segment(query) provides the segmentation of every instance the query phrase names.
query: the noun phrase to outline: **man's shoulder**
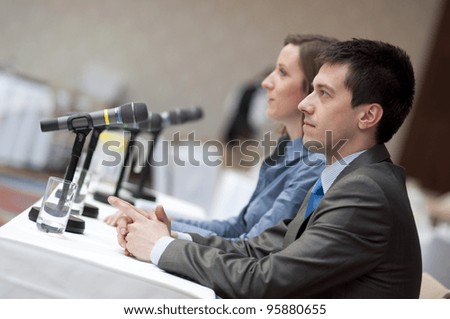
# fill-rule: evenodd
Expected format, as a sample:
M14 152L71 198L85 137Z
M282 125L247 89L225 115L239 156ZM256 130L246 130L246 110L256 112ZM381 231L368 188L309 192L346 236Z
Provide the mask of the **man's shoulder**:
M368 165L364 165L357 168L352 172L348 175L363 175L368 177L377 182L382 184L386 183L399 182L404 184L405 180L405 172L403 168L395 164L390 161L380 161L382 162L372 163Z
M360 166L348 172L343 172L343 176L340 177L330 189L335 187L339 189L347 185L349 188L362 187L369 191L375 191L374 188L383 193L399 193L400 190L406 190L406 179L404 169L401 167L396 165L390 161L383 161Z

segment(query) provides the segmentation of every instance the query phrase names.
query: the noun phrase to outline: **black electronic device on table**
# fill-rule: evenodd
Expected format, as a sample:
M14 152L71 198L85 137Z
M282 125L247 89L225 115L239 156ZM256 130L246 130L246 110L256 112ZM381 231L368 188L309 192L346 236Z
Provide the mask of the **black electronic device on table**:
M78 234L83 234L85 229L85 221L82 219L72 215L70 215L69 218L68 222L66 226L65 231ZM36 222L38 215L39 215L40 207L34 206L29 210L28 217L31 221Z

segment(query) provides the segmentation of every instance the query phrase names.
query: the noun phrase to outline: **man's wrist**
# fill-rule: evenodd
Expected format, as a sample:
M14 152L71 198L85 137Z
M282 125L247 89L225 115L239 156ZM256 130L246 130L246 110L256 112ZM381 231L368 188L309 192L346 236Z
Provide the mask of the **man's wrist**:
M192 237L189 234L180 232L176 232L176 238L171 237L167 236L161 237L155 244L150 254L150 260L153 264L158 265L159 260L169 244L174 240L177 239L183 240L192 241ZM172 234L175 232L171 232Z
M174 240L176 240L173 238L168 236L164 236L159 239L155 244L150 254L150 260L153 264L158 265L158 263L162 255L170 243Z

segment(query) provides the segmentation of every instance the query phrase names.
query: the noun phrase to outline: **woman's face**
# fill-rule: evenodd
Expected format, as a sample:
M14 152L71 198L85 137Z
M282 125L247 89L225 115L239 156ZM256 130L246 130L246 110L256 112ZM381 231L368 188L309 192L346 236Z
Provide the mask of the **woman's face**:
M287 44L281 51L278 57L276 67L273 72L266 77L262 83L262 87L267 91L268 101L268 108L266 113L269 118L282 123L287 126L292 125L296 125L301 126L302 114L297 108L299 103L306 95L303 87L304 79L304 75L303 71L300 67L299 58L299 47L292 44Z

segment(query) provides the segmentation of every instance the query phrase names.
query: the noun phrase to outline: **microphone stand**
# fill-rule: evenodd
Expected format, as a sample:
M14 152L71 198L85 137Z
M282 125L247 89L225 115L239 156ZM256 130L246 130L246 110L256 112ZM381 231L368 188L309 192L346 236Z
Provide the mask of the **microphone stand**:
M68 166L66 170L64 179L69 181L73 181L73 179L79 159L81 155L82 151L87 135L90 133L91 129L90 128L86 129L77 129L73 131L76 135L72 150L71 159ZM63 195L64 193L64 187L63 189ZM66 191L67 193L67 188Z
M88 170L89 170L93 155L94 152L99 139L100 134L104 131L104 127L95 127L93 131L91 137L86 156L83 166L83 170L80 174L79 181L78 179L78 184L81 185L84 183L86 176Z
M124 178L126 167L127 164L130 159L131 154L131 150L135 143L135 139L137 135L138 131L133 129L129 131L131 132L130 138L128 142L127 147L124 153L125 158L124 159L123 165L120 172L119 178L116 184L115 192L114 192L113 196L121 198L119 195L119 193L122 187L123 178ZM103 192L95 192L94 195L94 199L103 203L109 204L108 203L108 197L112 194L107 194ZM129 198L125 198L123 199L133 204L133 203Z
M80 196L81 190L86 178L87 173L89 170L94 152L98 143L99 138L100 134L104 131L105 127L94 127L92 132L91 137L82 170L81 170L79 178L77 184L78 184L78 188L75 196ZM99 210L96 206L89 204L85 203L83 210L82 215L89 217L96 218L98 217Z
M153 142L149 146L147 157L147 161L145 162L143 170L142 170L137 191L133 192L134 197L151 201L156 201L156 196L153 194L151 194L151 191L144 188L146 180L151 178L151 171L153 160L154 148L160 135L162 130L160 129L153 132Z
M75 129L73 131L76 135L74 143L72 149L71 158L68 166L65 173L64 179L67 181L72 182L81 153L87 136L91 130L90 128L83 128L79 129ZM84 233L84 221L71 215L67 224L66 231L77 233ZM68 193L69 184L65 183L59 197L59 201L55 209L62 209L63 205ZM32 207L29 213L29 219L36 221L40 209L37 207Z
M168 116L162 121L169 121L162 125L157 129L152 129L153 137L153 143L149 145L149 149L147 157L147 161L145 162L144 167L141 173L138 189L132 192L134 197L151 201L156 201L156 197L150 189L145 189L145 183L147 179L151 179L151 172L154 154L154 148L163 129L165 125L174 124L182 124L188 121L195 120L201 118L203 114L200 108L196 108L190 111L178 109L174 111L166 113Z

